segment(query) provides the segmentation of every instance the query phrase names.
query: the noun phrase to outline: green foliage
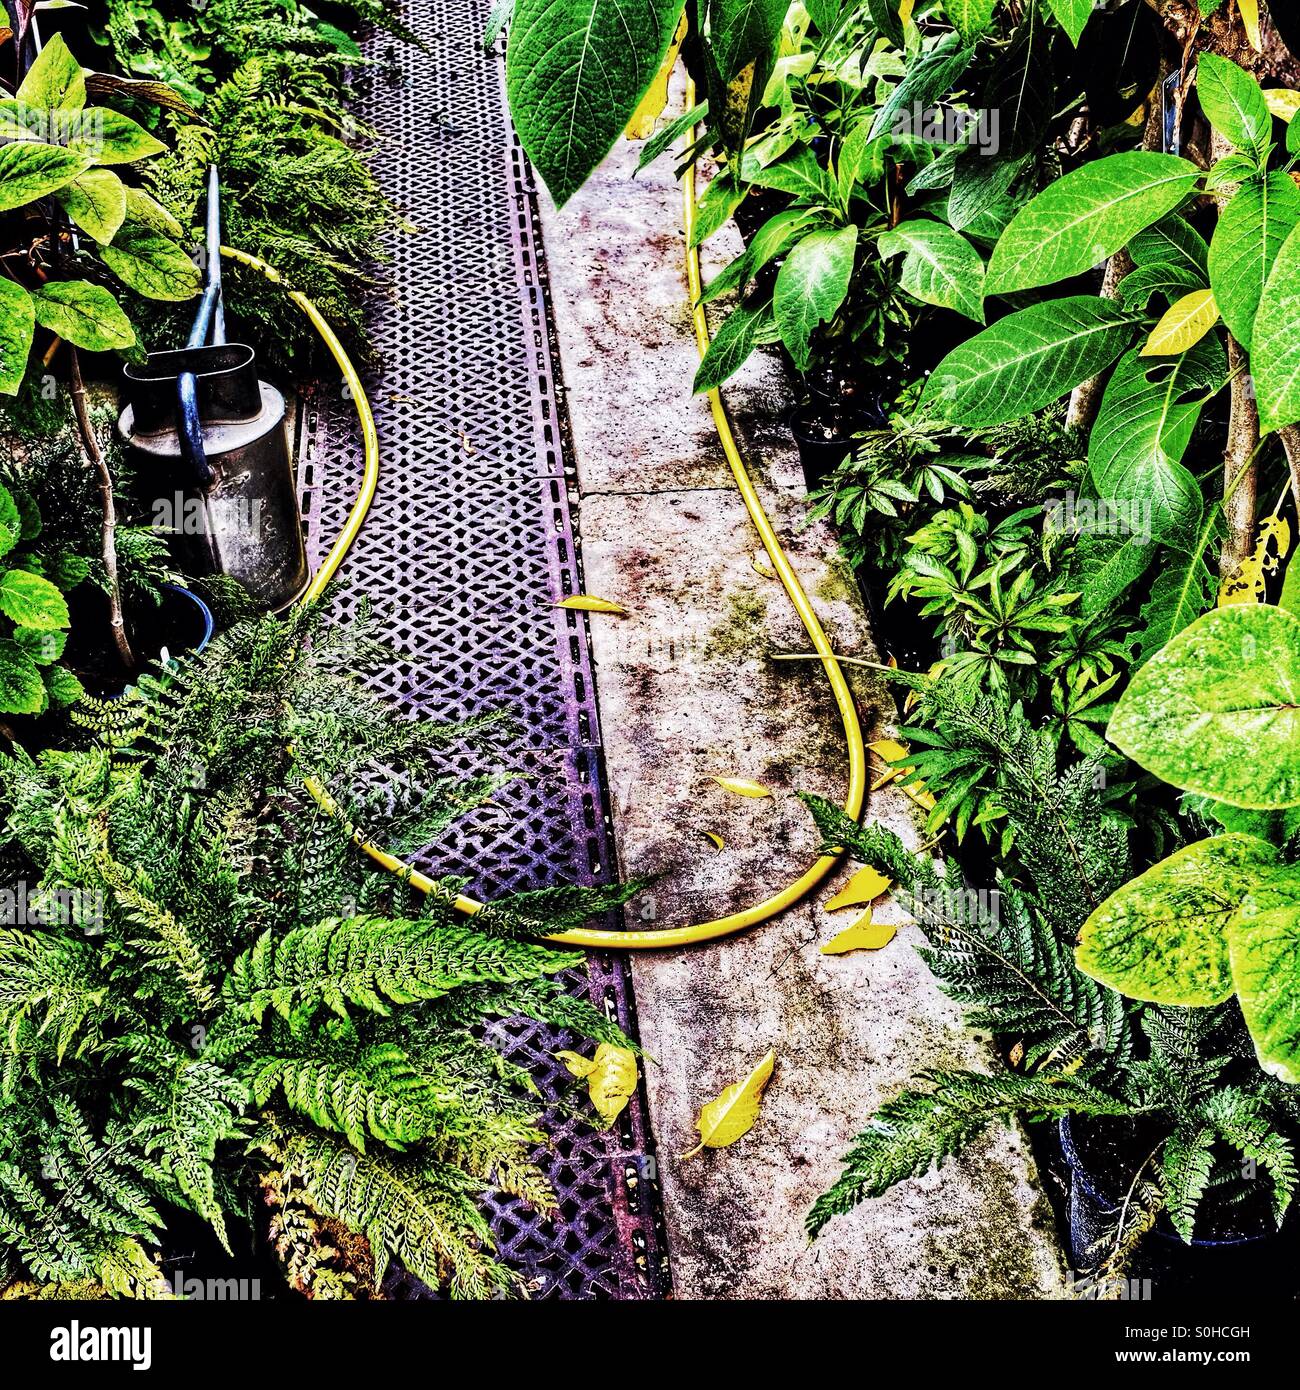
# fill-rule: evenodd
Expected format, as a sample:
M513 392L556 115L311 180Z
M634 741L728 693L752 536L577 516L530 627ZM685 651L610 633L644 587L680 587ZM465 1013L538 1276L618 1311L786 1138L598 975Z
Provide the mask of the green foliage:
M471 925L453 909L450 883L420 899L400 880L372 869L352 844L348 821L385 839L382 818L409 779L464 810L474 794L435 775L440 749L497 735L492 723L456 727L395 718L352 674L388 657L363 625L327 625L318 611L238 625L199 656L143 678L126 698L77 710L88 737L76 748L0 758L7 876L30 883L32 900L51 905L35 926L0 928L0 1080L8 1122L0 1148L0 1281L31 1279L144 1294L158 1284L158 1248L170 1209L186 1208L206 1218L224 1242L260 1187L274 1200L273 1236L301 1285L329 1297L357 1293L357 1277L378 1281L393 1257L423 1279L469 1297L516 1290L516 1279L497 1262L477 1198L493 1187L545 1206L551 1198L531 1154L543 1135L527 1078L473 1034L485 1019L521 1013L621 1041L618 1029L589 1004L567 997L556 974L577 959L529 939L622 900L627 890L557 890L491 904ZM348 820L323 817L302 780L308 771L332 792Z

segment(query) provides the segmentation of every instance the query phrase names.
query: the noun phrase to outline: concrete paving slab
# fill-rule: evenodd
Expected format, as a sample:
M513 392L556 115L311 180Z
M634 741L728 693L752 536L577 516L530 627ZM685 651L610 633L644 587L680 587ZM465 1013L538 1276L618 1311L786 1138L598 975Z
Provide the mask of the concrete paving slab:
M844 795L844 733L816 664L773 663L770 652L807 649L807 640L778 582L753 566L760 549L718 446L707 405L689 393L697 358L686 307L679 198L668 162L631 180L640 145L622 143L564 212L543 211L552 290L580 482L580 516L587 591L625 604L628 617L594 615L592 629L601 722L621 869L656 879L630 913L633 923L681 924L741 909L785 886L811 862L818 840L796 791ZM818 948L853 918L822 907L849 869L809 901L749 933L688 951L637 954L634 979L677 1297L1048 1298L1061 1295L1061 1258L1023 1134L1005 1130L946 1168L835 1221L812 1247L803 1233L807 1208L838 1174L840 1157L867 1116L924 1067L992 1065L988 1041L970 1037L914 952L920 933L908 924L883 951L828 958ZM861 600L825 524L808 524L796 454L780 422L790 394L775 358L757 356L725 396L774 523L839 652L874 658ZM779 1059L757 1126L734 1146L684 1161L698 1107L743 1076L770 1046ZM873 795L867 813L918 844L912 804L895 789ZM887 691L859 673L851 677L865 727L880 730L893 715ZM772 799L747 800L718 788L713 776L750 777L772 788ZM740 237L729 225L709 248L715 265L737 252Z

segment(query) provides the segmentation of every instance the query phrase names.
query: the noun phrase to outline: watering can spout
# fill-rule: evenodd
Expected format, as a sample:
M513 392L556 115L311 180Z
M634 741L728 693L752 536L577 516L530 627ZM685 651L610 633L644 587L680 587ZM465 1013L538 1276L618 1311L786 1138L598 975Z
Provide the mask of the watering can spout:
M286 404L279 390L259 378L252 347L227 342L222 283L220 187L217 167L210 167L207 190L204 289L185 349L151 353L143 366L128 365L125 370L126 404L118 428L138 458L140 478L152 484L153 525L168 533L175 562L191 576L222 574L238 580L259 607L278 611L300 595L309 579L294 475L285 426Z

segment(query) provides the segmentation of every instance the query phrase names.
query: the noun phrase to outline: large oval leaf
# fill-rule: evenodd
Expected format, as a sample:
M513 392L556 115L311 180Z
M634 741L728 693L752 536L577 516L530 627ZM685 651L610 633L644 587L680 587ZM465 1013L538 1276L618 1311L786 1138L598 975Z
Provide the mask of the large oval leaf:
M801 240L786 258L776 280L773 305L777 327L797 369L804 372L810 364L810 335L818 325L831 319L845 300L853 270L856 248L857 228L851 227L813 232Z
M126 222L110 245L102 247L100 253L105 263L126 286L149 298L166 301L180 301L195 297L202 289L202 274L179 245L164 234L138 223Z
M1252 342L1251 368L1257 394L1262 429L1266 432L1300 420L1300 226L1296 226L1281 246L1267 281L1256 317Z
M980 324L984 323L983 293L984 265L977 251L964 237L945 224L927 219L910 219L882 235L877 242L881 256L887 258L905 252L901 280L902 288L923 302L956 311Z
M1194 188L1200 175L1196 166L1176 156L1138 151L1109 156L1088 164L1049 185L1015 216L996 246L988 267L987 294L1001 294L1046 285L1086 272L1118 251L1135 235L1176 208Z
M1222 317L1235 338L1248 352L1252 346L1255 319L1267 281L1283 243L1300 222L1300 192L1288 174L1273 172L1264 179L1247 181L1225 206L1213 236L1209 257L1209 276Z
M22 286L6 278L0 278L0 394L15 395L25 376L35 328L35 311L29 294Z
M0 611L16 624L41 631L69 627L69 614L66 601L57 586L41 576L18 568L0 573Z
M78 112L85 105L87 90L84 72L61 35L56 33L51 36L33 62L16 94L18 101L27 107L42 111Z
M38 713L45 707L46 697L45 685L39 668L29 655L14 641L0 638L0 712L32 714Z
M107 168L91 168L55 193L56 199L80 229L100 244L110 243L125 220L127 208L127 190L117 175Z
M1242 1010L1263 1069L1292 1084L1300 1083L1300 872L1295 865L1264 879L1250 891L1228 929L1232 976Z
M1116 303L1089 295L1044 302L1005 317L951 352L933 372L921 400L921 409L934 419L974 426L993 425L1009 421L1049 404L1110 365L1131 342L1140 316Z
M105 351L129 347L136 342L135 332L125 314L108 289L81 281L50 282L33 293L37 321L62 338L89 351Z
M56 191L87 170L92 162L89 157L62 147L31 141L0 145L0 213L24 206Z
M1211 53L1202 53L1198 60L1196 90L1204 113L1212 125L1235 147L1262 159L1268 148L1272 131L1272 118L1259 83L1235 63Z
M774 49L789 5L787 0L711 0L708 8L712 54L724 83L729 82L749 63L768 54Z
M619 138L660 66L682 12L681 0L518 0L508 42L506 73L508 99L520 141L559 206L569 199Z
M68 141L68 147L87 155L97 166L130 163L165 152L167 147L133 119L109 107L86 108L81 116L79 132Z
M1300 804L1300 619L1268 605L1233 605L1204 615L1177 636L1135 675L1116 707L1106 734L1132 760L1177 787L1250 809L1267 810Z
M1277 864L1277 852L1265 841L1248 835L1222 835L1187 846L1124 885L1093 912L1081 929L1075 960L1085 974L1131 997L1161 1004L1208 1006L1222 1002L1233 994L1227 928L1249 891Z

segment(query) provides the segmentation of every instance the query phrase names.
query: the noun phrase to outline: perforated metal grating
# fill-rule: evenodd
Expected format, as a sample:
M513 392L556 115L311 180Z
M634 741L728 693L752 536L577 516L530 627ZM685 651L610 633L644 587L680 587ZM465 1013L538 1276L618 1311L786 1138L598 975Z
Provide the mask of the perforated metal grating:
M466 876L479 896L566 883L604 882L615 876L601 769L600 738L585 616L553 605L581 587L581 565L549 334L545 273L529 170L507 121L501 59L478 46L486 14L474 0L408 4L404 15L428 49L401 48L402 85L379 84L358 115L380 133L378 172L385 191L418 230L393 237L392 297L375 302L371 323L384 365L369 383L383 455L379 495L339 578L344 607L367 594L405 657L373 682L406 705L449 719L502 708L522 727L519 777L493 796L496 805L464 819L418 858L421 868ZM548 1220L509 1198L495 1202L491 1215L503 1258L526 1274L539 1298L654 1297L667 1292L667 1272L657 1220L657 1188L643 1097L637 1096L613 1131L600 1134L554 1109L548 1121L550 1171L561 1205ZM323 387L299 406L299 478L313 566L341 527L362 472L351 404ZM529 1020L496 1024L495 1039L511 1059L527 1067L548 1100L572 1083L551 1055L575 1040ZM621 959L594 955L569 983L633 1029L631 988ZM484 770L466 755L453 764L467 774ZM395 1293L420 1296L410 1281Z

